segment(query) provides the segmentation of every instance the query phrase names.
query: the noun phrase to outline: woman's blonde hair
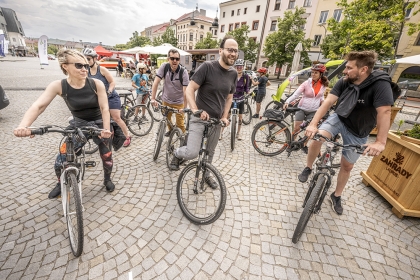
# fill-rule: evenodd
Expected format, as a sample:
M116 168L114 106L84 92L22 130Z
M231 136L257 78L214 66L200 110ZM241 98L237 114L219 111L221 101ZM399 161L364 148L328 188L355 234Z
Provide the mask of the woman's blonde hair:
M57 58L61 69L64 74L67 75L68 75L67 71L63 68L63 64L67 64L69 56L72 56L76 58L81 58L85 61L86 65L88 63L84 55L78 51L73 49L60 49L57 54Z

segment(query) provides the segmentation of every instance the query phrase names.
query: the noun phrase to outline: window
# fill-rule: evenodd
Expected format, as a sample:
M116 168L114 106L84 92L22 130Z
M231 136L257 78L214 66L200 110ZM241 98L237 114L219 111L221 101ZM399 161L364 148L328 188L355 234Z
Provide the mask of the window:
M189 41L193 41L193 33L191 32L189 37Z
M289 0L288 9L294 9L295 5L295 0Z
M328 11L321 11L320 17L319 20L318 24L319 23L326 23L326 22L328 15Z
M246 22L242 22L241 25L241 26L246 25Z
M342 11L341 9L336 9L338 10L334 10L333 17L337 22L339 22L341 17Z
M257 40L257 38L255 37L250 37L250 39L252 39L255 43Z
M235 29L238 29L240 27L240 23L235 23Z
M406 10L405 17L405 18L409 18L411 13L412 8L408 9L407 9L406 8L407 6L410 2L405 2L404 5L404 10L405 8Z
M220 32L223 33L225 32L225 25L221 25L221 27Z
M244 15L247 14L247 8L244 8Z
M277 23L277 21L275 20L271 22L270 31L275 31Z
M413 45L417 46L420 46L420 32L419 34L415 44Z
M303 6L306 7L311 7L312 5L311 0L304 0L304 2Z
M189 50L192 50L192 46L189 46Z
M237 15L240 15L240 9L237 10Z
M200 35L200 42L204 41L203 40L203 35Z
M229 24L229 31L233 31L233 24Z
M275 10L280 10L280 8L281 0L276 0L275 3L274 11Z
M259 4L256 8L256 12L260 12L260 6Z
M321 39L322 35L315 35L314 38L313 46L319 46Z
M223 12L223 18L225 18L225 12Z
M258 30L258 27L259 21L253 21L252 28L252 30Z
M217 29L214 30L214 35L217 35Z
M204 25L200 25L200 29L204 29Z
M186 40L186 34L183 34L183 42L187 41Z
M231 11L231 16L234 16L234 10Z
M189 56L187 56L189 55L185 56L185 64L189 64Z

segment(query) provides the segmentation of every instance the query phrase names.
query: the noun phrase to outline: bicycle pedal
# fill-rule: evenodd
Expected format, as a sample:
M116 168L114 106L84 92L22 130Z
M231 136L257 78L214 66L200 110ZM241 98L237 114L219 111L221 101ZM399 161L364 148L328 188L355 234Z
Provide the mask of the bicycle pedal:
M96 162L94 161L86 161L85 163L85 167L96 167Z

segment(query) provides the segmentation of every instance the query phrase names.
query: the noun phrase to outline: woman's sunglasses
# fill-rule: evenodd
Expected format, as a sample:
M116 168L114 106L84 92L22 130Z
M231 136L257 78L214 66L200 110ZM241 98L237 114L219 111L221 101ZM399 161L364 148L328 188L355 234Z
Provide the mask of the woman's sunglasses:
M76 69L80 69L79 70L83 68L84 67L87 71L89 68L89 64L75 63L63 63L66 64L74 64Z

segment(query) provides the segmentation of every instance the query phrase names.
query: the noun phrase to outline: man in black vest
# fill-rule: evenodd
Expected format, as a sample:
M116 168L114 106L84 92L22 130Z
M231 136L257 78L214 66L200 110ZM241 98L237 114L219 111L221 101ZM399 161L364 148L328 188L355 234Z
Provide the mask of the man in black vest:
M377 125L378 131L375 143L367 144L363 155L377 156L384 150L390 125L391 106L393 105L393 95L391 87L391 78L385 73L381 71L372 71L378 55L372 51L362 51L360 52L350 52L345 58L347 62L343 78L338 81L313 118L306 130L306 135L311 138L317 133L330 138L340 133L344 144L356 144L365 145L372 129ZM337 214L341 215L343 211L341 204L341 195L348 180L352 169L359 156L354 150L342 149L341 167L338 174L336 190L330 196L333 209ZM312 171L312 165L320 151L322 142L313 141L309 148L307 159L307 166L298 177L301 182L306 182ZM337 106L334 113L317 129L317 125L319 121L337 100Z

